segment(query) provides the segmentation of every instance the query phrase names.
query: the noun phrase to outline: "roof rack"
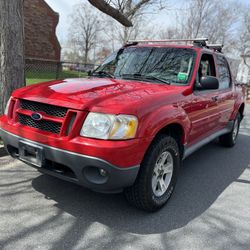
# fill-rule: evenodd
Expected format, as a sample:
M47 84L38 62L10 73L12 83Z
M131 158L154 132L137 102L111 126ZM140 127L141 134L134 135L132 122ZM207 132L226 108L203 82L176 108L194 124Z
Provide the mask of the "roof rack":
M224 45L222 44L207 44L207 46L209 49L213 49L213 50L221 53Z
M195 38L193 39L174 39L156 40L129 40L126 45L128 46L135 45L139 43L143 43L147 44L154 43L163 43L180 42L185 42L187 44L189 42L193 42L194 45L202 47L206 47L206 42L209 40L206 38Z
M193 39L174 39L156 40L130 40L126 43L124 47L127 47L136 45L140 43L144 44L161 43L170 43L174 42L176 43L183 42L186 44L188 44L188 42L192 42L194 46L210 49L215 51L218 52L222 53L223 44L207 44L208 38L195 38Z

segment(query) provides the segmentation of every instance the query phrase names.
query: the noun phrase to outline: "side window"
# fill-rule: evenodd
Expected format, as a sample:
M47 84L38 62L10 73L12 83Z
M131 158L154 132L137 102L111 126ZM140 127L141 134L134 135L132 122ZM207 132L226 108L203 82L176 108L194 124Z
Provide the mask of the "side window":
M219 55L217 55L217 61L218 75L219 85L219 89L225 89L230 87L231 83L231 79L230 72L228 66L228 64L226 60L223 56Z
M199 84L201 77L206 76L216 76L215 67L214 59L213 55L209 54L203 54L200 61L198 72L196 83L197 86L199 86Z

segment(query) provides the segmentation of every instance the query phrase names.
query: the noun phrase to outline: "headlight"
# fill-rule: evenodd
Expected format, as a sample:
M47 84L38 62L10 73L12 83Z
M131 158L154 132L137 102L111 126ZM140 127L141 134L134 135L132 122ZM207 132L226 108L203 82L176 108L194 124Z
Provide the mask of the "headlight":
M81 137L82 136L93 138L104 139L119 140L130 139L135 137L138 125L138 121L136 117L131 115L113 115L97 113L90 112L86 118L80 133Z
M5 108L4 115L8 115L9 106L10 104L11 99L10 97L7 103Z

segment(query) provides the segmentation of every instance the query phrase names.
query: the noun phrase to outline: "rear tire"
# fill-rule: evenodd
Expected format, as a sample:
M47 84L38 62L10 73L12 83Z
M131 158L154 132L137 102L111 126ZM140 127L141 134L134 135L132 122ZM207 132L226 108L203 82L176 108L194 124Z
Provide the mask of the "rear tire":
M222 146L227 147L233 147L236 143L239 131L240 124L241 120L241 116L240 113L238 113L234 121L234 123L233 128L231 132L226 134L219 137L219 141Z
M138 208L151 212L155 211L161 208L168 201L172 194L176 183L178 172L180 165L180 156L178 144L174 138L168 135L158 135L149 148L146 154L140 167L140 170L134 185L124 190L125 195L129 203Z

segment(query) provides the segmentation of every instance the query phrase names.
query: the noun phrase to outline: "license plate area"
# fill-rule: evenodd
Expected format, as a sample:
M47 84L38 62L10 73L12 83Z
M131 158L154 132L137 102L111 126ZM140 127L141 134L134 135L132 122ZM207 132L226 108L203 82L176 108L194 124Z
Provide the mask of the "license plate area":
M43 159L43 148L41 147L28 142L23 141L19 141L19 156L20 160L21 160L28 163L38 167L42 167Z

